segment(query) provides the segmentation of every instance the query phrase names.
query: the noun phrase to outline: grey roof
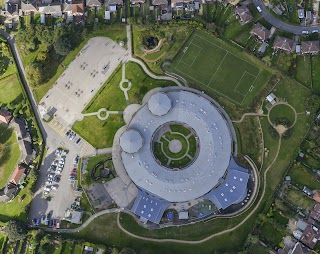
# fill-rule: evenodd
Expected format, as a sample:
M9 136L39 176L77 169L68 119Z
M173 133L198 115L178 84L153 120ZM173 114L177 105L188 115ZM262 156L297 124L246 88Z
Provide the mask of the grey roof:
M199 197L205 194L218 184L219 179L224 175L229 163L231 152L231 138L228 124L216 107L209 101L202 96L193 92L177 90L172 90L166 94L170 97L172 106L170 111L166 114L160 117L155 115L150 112L147 104L145 104L136 112L127 128L138 130L143 137L144 143L140 150L136 153L130 154L123 152L121 154L122 162L129 176L135 184L146 191L171 202L179 202L191 200ZM200 147L198 155L190 166L180 171L174 171L168 170L163 167L155 160L150 147L154 133L159 127L169 122L174 122L187 123L192 129L196 131Z
M221 185L209 192L205 197L210 200L220 209L225 209L233 204L237 204L244 200L246 196L247 192L247 185L249 177L248 170L236 164L233 158L231 158L229 167L228 172L226 178Z
M35 6L36 5L35 1L34 3L24 3L22 0L21 3L21 10L25 12L26 11L32 11L37 12L37 10Z
M86 6L93 7L97 6L101 6L101 1L97 0L86 0Z
M149 195L142 191L139 191L138 195L131 210L132 212L148 221L150 221L154 223L159 224L165 210L169 205L169 203L163 200L158 199Z
M143 144L143 139L141 135L138 131L131 129L126 131L121 135L120 140L120 145L123 151L127 152L128 153L135 153L139 151Z
M72 12L72 5L73 4L69 3L66 2L62 4L62 12Z
M168 5L168 1L166 0L152 0L152 5Z
M154 115L159 116L165 115L170 110L171 106L171 101L169 97L166 94L162 93L157 93L153 95L152 95L148 102L148 105L149 109Z
M123 0L106 0L105 3L109 5L123 5Z
M39 7L39 12L43 14L52 14L59 15L61 16L62 14L61 7L60 3L59 5L51 5L43 6Z

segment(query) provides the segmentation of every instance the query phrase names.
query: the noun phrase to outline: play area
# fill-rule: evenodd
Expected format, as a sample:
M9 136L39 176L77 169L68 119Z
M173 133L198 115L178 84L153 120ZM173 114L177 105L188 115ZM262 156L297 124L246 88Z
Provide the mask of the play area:
M112 162L112 158L111 157L103 161L102 161L96 164L93 168L91 172L91 176L92 180L97 181L101 180L99 179L104 179L115 178L113 171L114 170Z

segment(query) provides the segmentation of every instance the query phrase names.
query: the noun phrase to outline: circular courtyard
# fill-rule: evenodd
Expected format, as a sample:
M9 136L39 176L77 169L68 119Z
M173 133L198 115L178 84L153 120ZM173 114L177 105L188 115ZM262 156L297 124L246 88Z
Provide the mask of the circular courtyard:
M174 123L168 123L162 126L157 130L155 131L152 144L153 154L157 162L162 166L168 169L173 170L179 170L183 169L191 164L196 158L199 146L197 139L196 133L191 127L184 123L172 122Z

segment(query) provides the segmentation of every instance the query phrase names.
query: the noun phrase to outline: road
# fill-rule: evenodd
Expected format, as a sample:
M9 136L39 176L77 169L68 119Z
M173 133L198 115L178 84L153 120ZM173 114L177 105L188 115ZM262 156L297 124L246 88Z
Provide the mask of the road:
M290 33L297 34L302 34L302 31L308 31L309 35L313 30L317 30L320 31L320 24L310 26L306 26L294 25L286 23L278 19L270 13L270 12L266 7L263 0L252 0L253 4L257 7L259 6L261 9L260 15L275 27L279 29Z

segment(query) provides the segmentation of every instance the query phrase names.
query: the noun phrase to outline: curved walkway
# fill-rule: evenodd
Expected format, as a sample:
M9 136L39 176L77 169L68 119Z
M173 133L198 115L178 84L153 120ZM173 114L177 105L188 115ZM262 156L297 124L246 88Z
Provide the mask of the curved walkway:
M289 24L282 21L270 13L270 12L266 7L263 0L252 0L253 4L257 7L259 6L261 9L260 15L271 24L275 27L279 29L290 33L297 34L302 34L302 31L308 31L309 34L316 30L320 31L320 24L308 26L304 26Z
M278 156L281 146L281 135L279 138L279 142L277 152L275 158L265 171L263 176L264 180L264 185L262 194L255 208L238 224L234 227L218 232L200 240L194 240L196 241L189 240L167 239L156 239L145 237L139 236L132 233L123 228L119 220L120 214L118 214L117 219L117 224L120 229L125 233L130 236L134 238L146 241L157 242L161 243L166 242L174 243L191 244L200 244L205 242L213 238L214 237L233 231L245 223L258 208L260 205L263 199L266 189L266 177L268 172L271 167L275 162Z
M278 102L274 104L273 104L271 108L268 109L268 120L271 126L275 126L274 125L271 120L270 117L270 113L273 107L274 108L276 106L280 105L284 105L289 107L293 110L295 117L294 121L290 127L287 128L291 128L296 124L297 118L297 113L294 107L289 104L290 103L284 102Z
M246 116L269 116L265 114L255 113L246 113L244 114L243 114L240 120L234 120L231 122L236 123L241 123L243 121Z
M162 63L161 66L162 71L169 76L175 77L177 79L183 82L186 87L188 87L188 84L186 80L182 77L175 73L172 73L166 70L164 66L172 64L170 62L166 61Z

